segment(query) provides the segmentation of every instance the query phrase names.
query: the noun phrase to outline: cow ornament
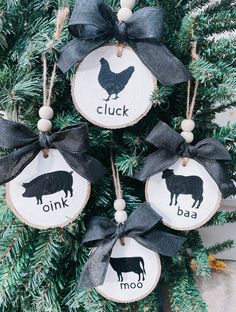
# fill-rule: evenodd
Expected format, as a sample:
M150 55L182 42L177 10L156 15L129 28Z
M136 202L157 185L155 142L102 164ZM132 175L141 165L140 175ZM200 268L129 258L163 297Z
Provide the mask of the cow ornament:
M112 301L126 303L140 300L146 297L151 292L154 290L159 280L161 272L161 267L160 258L158 254L142 246L133 239L129 237L125 239L125 244L123 247L119 240L118 240L113 248L104 284L95 289L104 297Z
M160 277L161 271L161 266L159 254L167 256L175 256L184 242L186 238L161 231L157 228L162 218L150 207L149 203L143 203L131 213L126 222L116 225L110 219L103 217L95 217L90 220L83 241L84 245L96 248L84 266L78 286L80 288L96 288L97 292L106 298L113 301L123 303L135 302L142 299L152 292L156 286Z
M207 222L214 214L220 206L221 198L225 198L236 192L235 187L225 172L219 160L230 160L229 153L221 143L213 139L206 139L201 141L194 146L187 144L184 138L163 122L159 122L152 132L148 136L147 141L155 145L159 150L150 155L145 159L143 167L135 176L142 181L147 179L146 186L146 199L154 210L162 216L164 224L174 229L181 230L188 230L198 228Z
M101 163L87 154L88 144L88 138L87 123L82 123L77 126L69 127L50 135L42 133L38 136L25 126L21 124L6 120L0 118L0 131L3 135L0 138L0 146L4 148L15 148L15 150L5 157L0 160L0 184L7 183L7 193L6 197L8 205L20 220L33 227L41 229L60 227L67 225L77 218L84 208L89 198L90 192L90 183L99 179L106 172Z

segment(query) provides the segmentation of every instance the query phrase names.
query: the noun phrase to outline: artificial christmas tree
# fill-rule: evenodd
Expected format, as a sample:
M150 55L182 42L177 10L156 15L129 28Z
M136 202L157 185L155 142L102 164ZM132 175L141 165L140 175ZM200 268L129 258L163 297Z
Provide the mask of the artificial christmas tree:
M207 258L209 254L232 246L232 240L208 249L204 248L197 230L191 231L185 234L187 239L181 252L174 258L161 257L162 267L162 276L157 289L145 299L137 303L127 304L117 304L104 299L94 290L82 290L77 288L77 282L88 255L88 249L82 247L81 242L88 221L94 214L113 218L113 208L111 204L115 198L115 194L110 167L110 153L111 141L115 155L115 162L120 171L123 194L129 214L144 200L144 184L130 178L141 162L154 149L144 140L160 118L178 131L184 117L187 83L183 83L176 86L163 87L160 83L152 96L153 106L145 118L133 127L113 131L99 128L89 123L89 130L91 142L90 154L99 159L108 169L108 174L94 186L86 209L76 221L64 228L41 231L22 224L5 205L5 189L1 187L0 212L0 311L27 311L31 312L64 311L112 311L162 311L162 285L167 284L172 311L193 312L207 311L206 305L202 300L194 276L210 276L211 272ZM235 91L236 87L235 68L235 9L232 1L224 0L217 2L210 2L202 0L169 1L139 0L136 5L135 9L147 6L159 6L165 11L165 29L164 44L190 69L192 74L200 83L195 109L195 119L197 127L194 131L195 139L199 141L206 137L213 137L220 140L227 148L233 160L228 166L228 172L234 179L236 170L235 126L227 126L220 129L213 121L215 113L235 105ZM69 13L67 7L73 8L74 1L35 0L31 1L1 0L0 5L0 108L7 117L24 123L33 130L36 130L39 109L42 105L42 73L41 56L45 54L52 68L60 50L68 40L68 32L65 26L60 39L55 35L56 13L59 8L62 20ZM86 120L75 110L71 97L70 79L73 75L74 68L65 75L58 70L52 100L54 111L53 129L58 130ZM236 222L236 213L220 211L209 221L208 225ZM106 1L118 11L119 1ZM7 155L8 151L1 150L1 156ZM177 235L176 231L168 230ZM194 260L194 270L191 265Z

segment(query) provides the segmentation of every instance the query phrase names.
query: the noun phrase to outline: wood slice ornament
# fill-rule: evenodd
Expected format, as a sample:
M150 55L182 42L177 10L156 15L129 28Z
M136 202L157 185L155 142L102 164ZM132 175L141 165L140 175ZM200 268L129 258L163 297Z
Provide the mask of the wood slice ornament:
M206 223L215 213L219 207L221 199L221 193L217 185L203 166L193 159L188 160L187 164L183 165L183 159L179 159L176 163L169 168L149 178L146 183L146 199L157 213L162 216L164 224L171 228L184 231L197 228Z
M114 203L116 224L106 217L93 217L87 225L87 230L83 239L83 244L88 247L95 247L90 257L87 261L81 274L78 286L80 288L95 288L101 295L110 300L120 303L128 303L137 301L144 298L153 291L159 280L161 272L161 266L159 254L167 256L175 256L184 243L185 238L158 230L158 228L161 218L151 207L149 203L143 203L128 216L125 210L126 204L122 198L122 194L118 170L116 169L112 159L112 169L115 188L117 198Z
M140 245L133 238L126 238L124 247L118 240L113 248L105 280L103 285L96 288L97 292L107 299L120 303L131 303L143 299L154 290L159 280L161 272L161 265L160 258L158 254Z
M7 120L0 119L0 131L3 135L0 138L0 147L7 149L9 148L14 149L11 153L0 159L0 184L7 184L7 194L6 199L9 206L21 221L33 227L41 229L45 229L65 226L75 220L82 211L88 200L90 193L90 182L95 182L104 175L105 169L99 161L87 154L88 146L88 130L86 122L78 125L65 128L52 134L45 133L35 134L23 124Z
M221 198L226 198L236 191L235 187L219 161L230 160L230 155L223 145L218 141L211 138L204 139L195 145L191 145L187 143L185 138L163 122L159 121L155 128L151 132L146 140L157 147L157 151L149 155L144 161L143 167L134 175L140 180L147 180L145 189L146 199L154 210L161 216L164 224L171 228L182 231L195 229L206 223L214 214L220 206ZM184 131L190 133L191 126L188 131L185 123Z
M79 66L72 84L72 94L74 103L79 112L89 121L101 127L112 129L128 127L136 123L147 114L151 107L151 95L155 88L156 80L152 74L141 61L132 49L128 47L124 47L122 51L122 56L117 56L117 45L106 45L95 50L85 57Z
M90 183L71 168L57 149L49 149L47 158L46 159L41 151L29 165L14 179L7 184L7 204L21 221L35 228L44 229L58 227L62 227L74 221L83 210L90 196Z
M39 110L39 115L40 119L36 125L40 133L36 134L23 124L21 123L0 119L0 147L14 150L8 155L0 159L0 184L7 183L7 193L6 198L8 205L19 219L23 222L33 227L40 229L45 229L65 226L75 220L82 211L88 201L90 193L90 182L95 182L104 175L105 169L99 161L87 154L89 143L88 128L86 123L67 127L57 132L51 133L52 127L51 119L53 118L54 112L51 106L51 100L56 74L56 63L54 63L49 82L47 79L47 59L45 53L42 57L43 65L43 105ZM58 13L57 20L62 27L63 24L62 14L66 17L67 9L65 9L63 14ZM60 38L60 30L56 28L55 38Z

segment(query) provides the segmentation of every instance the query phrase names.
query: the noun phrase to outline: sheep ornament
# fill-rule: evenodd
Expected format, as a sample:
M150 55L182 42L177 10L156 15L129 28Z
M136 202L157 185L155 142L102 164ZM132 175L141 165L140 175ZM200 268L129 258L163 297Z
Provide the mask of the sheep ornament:
M220 204L221 198L226 198L236 193L236 188L224 169L222 161L228 161L231 159L229 154L222 143L212 138L207 138L199 142L195 145L188 144L182 136L166 124L160 121L147 137L147 141L157 147L157 151L146 157L142 167L134 176L141 181L147 180L146 185L146 199L157 213L162 216L164 224L172 228L179 230L188 230L198 228L207 222L214 214L217 210Z

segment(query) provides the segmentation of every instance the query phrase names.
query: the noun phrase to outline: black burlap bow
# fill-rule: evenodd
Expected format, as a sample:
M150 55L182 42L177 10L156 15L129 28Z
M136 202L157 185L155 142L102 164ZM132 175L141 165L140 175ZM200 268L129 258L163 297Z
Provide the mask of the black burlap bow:
M102 285L104 282L113 248L116 242L121 238L128 237L132 238L137 242L146 248L165 256L175 256L181 247L186 238L158 230L156 227L161 220L161 217L152 209L148 203L143 203L136 209L132 213L128 218L125 224L116 225L109 219L105 217L94 217L91 219L84 237L83 240L84 245L88 247L97 247L86 263L82 272L78 285L79 288L93 288Z
M86 153L89 145L87 123L82 123L76 126L68 127L60 131L50 135L43 133L37 135L28 128L22 124L7 120L0 119L0 148L14 148L15 150L8 155L0 159L0 185L10 181L20 174L25 167L33 160L42 149L49 148L54 148L58 150L71 168L85 178L91 182L95 182L105 173L105 169L101 163Z
M77 0L68 26L70 32L75 38L66 45L61 52L58 62L58 66L64 73L78 61L82 61L84 57L94 50L108 43L111 39L115 38L120 42L125 42L130 46L146 66L163 85L173 85L191 79L191 75L185 67L161 42L163 34L164 12L159 8L148 7L137 10L126 22L118 23L115 14L109 6L102 0Z
M194 146L186 143L185 139L178 133L166 124L160 121L151 132L146 140L158 148L158 150L145 158L142 169L135 174L135 178L143 181L152 176L170 167L181 157L192 158L198 162L206 169L218 186L224 198L236 193L235 187L233 183L227 175L220 161L232 160L228 152L222 143L212 138L207 138L202 140L195 145Z

